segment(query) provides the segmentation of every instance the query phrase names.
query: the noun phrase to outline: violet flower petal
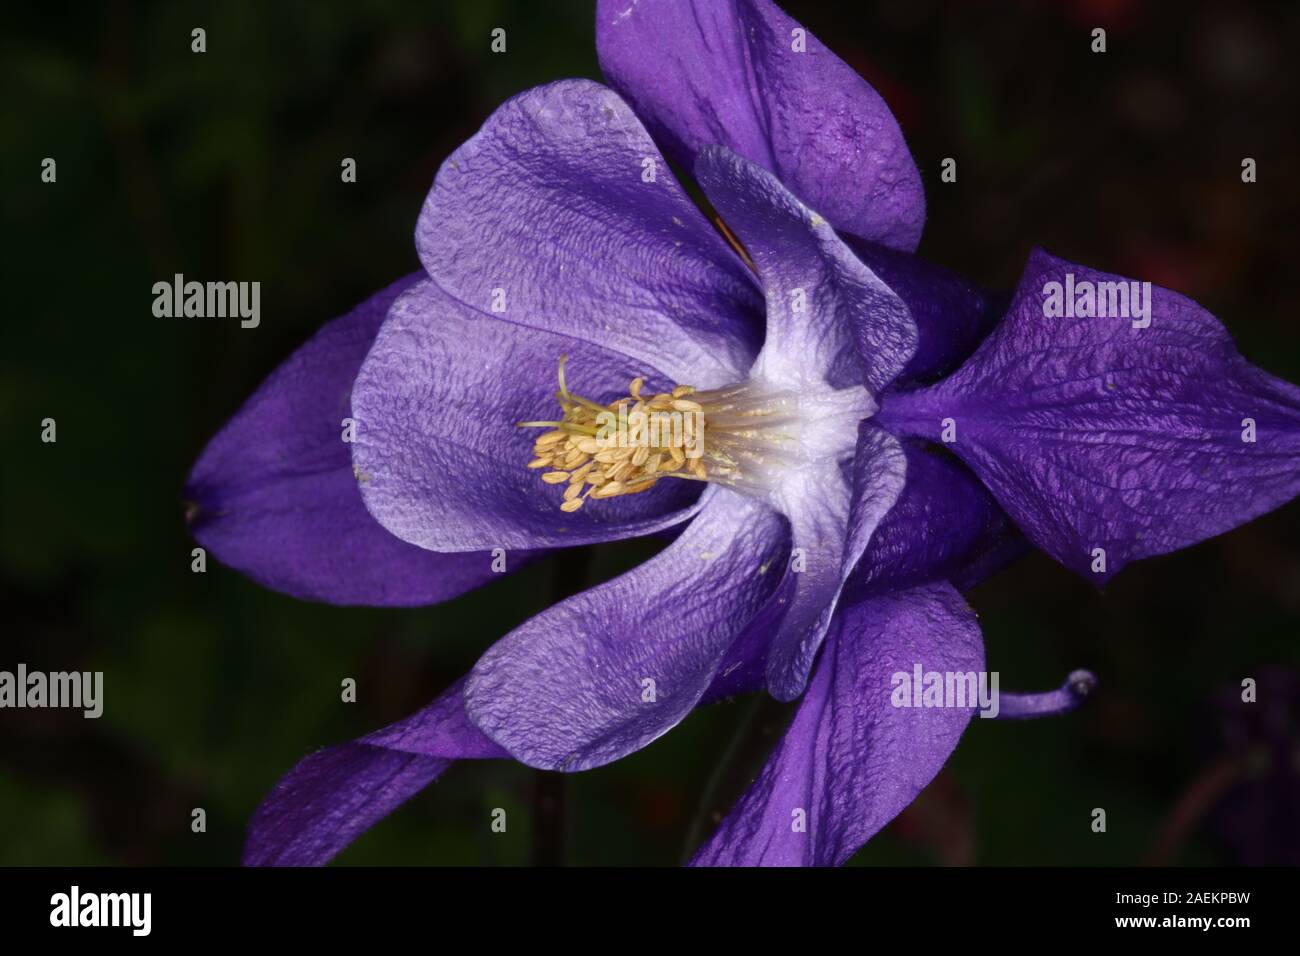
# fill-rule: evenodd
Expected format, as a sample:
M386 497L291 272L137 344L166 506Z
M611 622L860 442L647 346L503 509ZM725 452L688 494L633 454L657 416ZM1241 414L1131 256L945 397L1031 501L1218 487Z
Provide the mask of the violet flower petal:
M1173 551L1226 531L1283 504L1300 493L1300 389L1270 375L1241 358L1221 322L1192 301L1169 290L1152 287L1148 328L1142 318L1045 318L1048 282L1111 283L1130 281L1034 251L1005 320L959 371L931 388L891 396L878 415L886 426L935 441L947 417L955 422L957 440L948 446L970 465L1033 542L1068 567L1101 585L1132 560Z
M442 166L419 219L415 238L421 259L434 282L468 306L523 325L582 338L630 356L685 383L701 387L721 386L742 378L762 341L761 300L743 263L696 208L627 104L612 90L587 80L566 80L532 89L506 102Z
M917 329L903 301L852 253L823 217L799 200L769 171L719 145L702 149L695 167L696 177L712 203L739 238L756 265L766 297L767 337L751 376L795 386L824 379L837 388L860 383L876 395L896 377L916 349Z
M734 640L724 656L710 685L701 697L700 706L730 697L767 689L767 658L773 635L777 632L794 595L797 574L785 574L768 598Z
M1029 548L1014 523L975 475L955 457L938 454L911 441L902 444L907 461L906 482L903 491L875 530L866 549L845 585L845 602L890 590L898 590L949 579L960 588L973 584Z
M577 771L611 762L650 743L684 719L708 687L727 648L777 584L778 574L766 570L782 559L790 544L783 519L764 504L718 486L708 487L700 513L665 551L620 577L568 599L532 618L489 649L472 671L465 695L469 717L490 737L524 763L543 769Z
M324 327L280 365L208 444L193 467L185 488L190 529L197 541L215 557L270 588L301 598L345 605L423 605L449 599L493 579L490 554L440 554L418 548L392 535L368 514L353 478L350 447L343 439L344 420L350 417L351 385L391 303L418 279L414 274L396 282ZM517 554L512 568L529 555Z
M561 489L541 483L537 472L527 468L539 430L519 428L516 423L558 414L556 366L562 353L568 356L566 376L572 391L603 402L625 393L631 378L642 373L656 390L672 386L662 373L584 339L518 325L470 310L425 280L397 299L357 378L352 397L358 433L352 448L356 478L370 513L395 535L418 546L449 552L565 546L641 535L683 521L692 513L699 488L691 482L664 482L648 492L610 499L570 515L559 511Z
M505 757L509 756L478 731L465 716L462 677L430 705L402 721L348 743L330 747L304 758L281 779L256 811L250 823L243 858L244 865L308 866L325 864L360 835L438 777L456 759Z
M789 729L755 782L692 861L692 865L839 866L913 800L944 765L973 714L966 708L904 708L892 706L893 673L909 673L919 663L924 671L979 672L984 669L983 645L975 616L951 585L938 584L879 597L842 610L836 634L830 639ZM795 830L800 810L807 831Z
M842 233L841 238L861 261L904 302L918 331L916 349L894 384L928 382L952 371L968 358L999 321L1010 298L1008 294L991 292L953 272L918 256L901 252ZM868 313L853 313L853 321L870 324L875 317Z
M809 32L767 0L600 0L597 9L597 50L605 77L626 97L673 159L690 169L700 148L719 143L776 174L789 188L839 228L901 250L914 250L926 216L922 182L896 121L881 96Z
M852 488L836 466L789 510L794 548L802 549L803 570L797 570L792 560L784 574L794 580L784 615L770 639L767 660L767 689L777 700L792 700L804 691L817 653L830 626L845 581L865 551L876 528L902 492L906 482L906 458L897 439L866 421L859 425L859 438L851 472Z

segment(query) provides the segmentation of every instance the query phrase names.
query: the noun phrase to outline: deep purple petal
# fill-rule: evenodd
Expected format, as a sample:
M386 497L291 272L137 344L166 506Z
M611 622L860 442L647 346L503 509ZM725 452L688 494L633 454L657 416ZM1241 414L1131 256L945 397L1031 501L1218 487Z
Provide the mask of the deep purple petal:
M1015 525L975 475L959 461L907 441L903 446L907 461L907 480L901 495L881 521L845 587L845 600L854 600L864 595L899 589L950 579L959 587L971 585L1028 547Z
M954 370L968 357L995 326L1005 310L1009 298L1008 294L991 292L949 270L914 255L898 251L845 234L841 237L864 264L904 302L919 333L914 354L899 374L901 383L929 381ZM868 313L855 313L854 321L870 323L874 318Z
M709 486L699 515L666 550L623 576L575 596L534 617L488 650L473 670L466 691L466 708L477 726L520 761L544 769L577 771L608 763L642 747L672 728L691 711L711 682L725 651L778 582L777 572L767 570L783 558L790 545L784 520L766 505L717 486Z
M904 367L916 347L917 330L902 300L853 254L823 217L799 200L765 169L721 146L703 148L695 167L696 176L712 203L745 246L757 267L766 297L767 336L752 375L777 382L801 384L814 379L828 381L836 387L862 383L874 394L884 389Z
M1142 318L1045 318L1050 282L1118 283L1130 281L1034 252L1005 320L961 369L932 388L892 396L879 415L886 426L935 440L946 417L956 422L956 440L949 447L972 467L1034 544L1100 585L1132 560L1173 551L1228 530L1285 503L1300 492L1300 390L1251 365L1237 353L1229 335L1217 319L1184 296L1153 286L1148 328Z
M893 707L894 674L911 674L918 663L925 672L982 672L984 665L983 645L974 614L950 585L940 584L875 598L842 611L836 635L829 640L792 724L755 782L694 858L691 865L840 865L915 798L944 765L969 721L971 709ZM796 832L795 824L799 810L806 821L806 832Z
M396 301L356 381L352 396L358 434L352 450L356 477L370 514L401 539L443 552L573 545L644 534L685 520L700 489L693 482L665 481L646 493L613 498L569 515L560 511L562 488L542 483L538 472L527 468L539 430L518 428L519 421L552 420L561 410L556 398L558 358L567 354L566 379L573 392L603 403L625 393L633 376L644 375L652 388L671 388L663 373L585 340L516 324L470 310L425 280Z
M540 329L583 338L641 360L687 384L708 388L736 381L750 365L762 340L761 299L740 259L694 206L632 111L614 91L586 80L567 80L532 89L506 102L442 166L418 222L416 240L422 263L439 286L474 309Z
M733 696L766 689L768 651L794 595L797 575L787 573L728 648L713 680L701 698L700 705L711 703Z
M902 492L906 482L906 458L897 439L865 421L859 425L859 436L851 474L852 485L848 484L837 468L817 482L789 513L794 548L798 550L803 569L792 560L784 573L792 580L791 591L782 593L785 612L768 645L767 684L770 693L780 700L792 700L804 691L817 653L830 626L845 581L865 551L876 528Z
M430 705L408 718L355 741L325 749L303 759L280 780L255 813L249 827L243 858L244 865L322 866L360 835L440 775L456 759L504 757L509 756L484 736L465 717L462 678Z
M625 95L673 159L690 169L700 148L717 143L772 171L803 200L827 217L836 227L908 252L918 243L925 216L923 185L896 121L877 92L810 33L767 0L599 0L597 11L597 47L602 69L611 84Z
M419 277L414 275L398 281L327 325L276 369L204 449L191 472L185 489L190 527L197 541L215 557L269 587L300 598L337 604L422 605L449 599L493 578L490 554L439 554L413 546L389 533L368 514L353 478L350 447L343 439L353 381L391 303ZM519 553L506 565L512 569L529 555Z

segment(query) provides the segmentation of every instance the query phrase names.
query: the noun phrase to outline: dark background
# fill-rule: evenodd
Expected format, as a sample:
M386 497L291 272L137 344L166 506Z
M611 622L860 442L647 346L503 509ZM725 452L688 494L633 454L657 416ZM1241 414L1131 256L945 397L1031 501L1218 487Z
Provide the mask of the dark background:
M565 76L597 77L591 5L575 1L193 3L12 4L0 40L0 160L6 312L0 373L0 416L6 455L0 509L1 668L104 670L105 716L87 721L74 711L0 710L0 863L235 863L248 816L274 781L305 753L406 716L466 670L490 643L543 606L573 559L545 562L446 605L418 610L339 609L280 597L218 564L192 575L179 489L201 447L266 374L322 323L418 265L411 234L437 165L508 95ZM897 114L927 184L929 215L920 253L992 286L1010 287L1035 243L1076 262L1176 288L1225 321L1252 362L1300 381L1295 225L1300 216L1296 4L989 3L910 0L844 5L788 1L786 8L878 87ZM856 862L1019 864L1298 862L1300 506L1294 503L1216 541L1130 567L1103 592L1035 554L971 593L1003 690L1048 688L1082 665L1101 678L1096 698L1074 716L1032 723L975 720L947 769ZM531 825L551 779L507 762L465 762L342 854L340 863L677 863L751 775L788 711L743 699L698 712L663 740L613 766L566 778L560 853L554 825ZM153 317L151 285L173 275L262 281L262 325ZM652 543L597 547L588 580L604 579L647 555ZM1234 717L1234 689L1246 675L1261 679L1261 703ZM508 809L509 833L489 832L490 808ZM357 677L360 701L342 705L338 682ZM1089 52L1091 27L1107 28L1109 53ZM939 161L957 157L958 183L939 183ZM58 159L58 184L40 183L42 157ZM58 420L58 444L40 443L40 419ZM1242 157L1258 159L1259 183L1240 182ZM358 159L359 182L340 183L342 157ZM190 833L190 808L207 809L208 833ZM190 53L190 29L207 29L208 53ZM491 54L489 32L505 27L509 53ZM1091 808L1108 810L1108 833L1090 832Z

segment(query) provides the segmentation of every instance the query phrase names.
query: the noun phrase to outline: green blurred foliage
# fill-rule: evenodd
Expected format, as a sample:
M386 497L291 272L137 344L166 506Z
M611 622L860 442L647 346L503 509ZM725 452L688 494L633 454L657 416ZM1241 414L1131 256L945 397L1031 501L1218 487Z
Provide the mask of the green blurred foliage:
M416 709L470 666L484 647L552 600L554 563L540 564L444 606L418 610L333 609L272 594L216 563L194 576L178 498L187 469L206 441L266 374L323 322L418 265L411 240L416 215L438 165L508 95L562 76L598 77L590 5L577 1L108 3L26 6L8 11L0 49L0 164L8 318L0 364L0 422L10 455L0 502L0 569L6 636L0 667L104 670L107 704L99 722L64 713L0 712L0 863L234 863L248 816L277 777L310 750L362 734ZM927 184L930 213L922 253L995 287L1013 284L1031 246L1188 292L1225 320L1252 361L1300 380L1293 232L1297 209L1296 84L1286 59L1297 44L1296 14L1236 4L973 4L894 0L844 5L792 1L787 7L877 85L899 115ZM1073 667L1090 666L1102 680L1096 699L1075 716L1036 723L975 722L948 768L905 815L857 857L855 863L1133 863L1142 859L1216 746L1205 698L1271 661L1296 668L1300 586L1300 512L1295 504L1217 541L1129 569L1101 595L1042 557L1029 557L972 594L1003 689L1055 687ZM753 774L790 713L776 704L735 701L710 707L640 754L567 781L568 862L676 864ZM525 864L532 859L533 772L503 761L461 764L341 856L341 863ZM263 325L154 319L151 284L175 273L262 281ZM604 580L653 552L654 541L597 548L590 580ZM1221 862L1230 853L1197 824L1178 841L1174 862ZM1110 53L1089 54L1087 34L1098 22L1110 26ZM1240 156L1259 159L1260 183L1240 184ZM939 183L939 160L958 157L958 183ZM59 443L39 443L39 421L57 418ZM57 185L39 183L42 157L58 159ZM339 183L341 158L357 158L358 183ZM359 702L340 704L342 678L359 680ZM489 52L492 27L508 29L507 54ZM190 808L207 809L208 833L190 833ZM1108 808L1109 833L1091 833L1089 812ZM489 832L493 807L508 810L507 834ZM192 27L207 29L207 54L190 53Z

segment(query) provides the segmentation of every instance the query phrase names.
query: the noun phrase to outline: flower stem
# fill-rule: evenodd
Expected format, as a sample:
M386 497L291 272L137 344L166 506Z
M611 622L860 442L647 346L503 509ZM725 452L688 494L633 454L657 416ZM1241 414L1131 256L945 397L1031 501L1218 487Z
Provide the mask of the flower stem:
M768 741L772 728L773 711L781 706L772 701L763 691L751 694L735 729L713 767L689 826L680 859L683 865L689 862L703 840L709 836L718 820L729 808L723 801L735 796L733 792L743 786L745 781L738 779L745 774L768 748Z
M1220 798L1243 777L1246 769L1246 760L1223 758L1204 769L1192 782L1167 815L1156 838L1141 862L1144 866L1170 866L1189 837Z

